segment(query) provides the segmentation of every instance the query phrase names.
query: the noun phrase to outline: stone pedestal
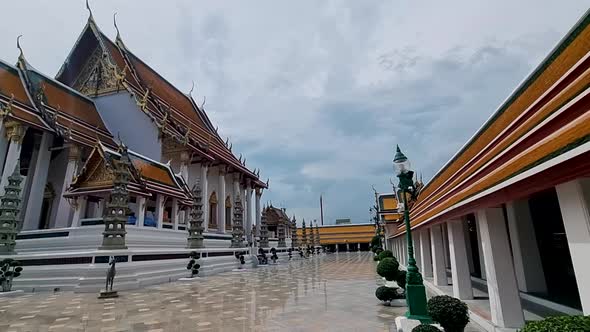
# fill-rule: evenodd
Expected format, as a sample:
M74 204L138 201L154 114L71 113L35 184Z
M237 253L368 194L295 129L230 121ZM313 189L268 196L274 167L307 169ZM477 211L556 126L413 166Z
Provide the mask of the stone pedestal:
M100 299L112 298L116 298L119 297L117 291L101 291L98 297Z

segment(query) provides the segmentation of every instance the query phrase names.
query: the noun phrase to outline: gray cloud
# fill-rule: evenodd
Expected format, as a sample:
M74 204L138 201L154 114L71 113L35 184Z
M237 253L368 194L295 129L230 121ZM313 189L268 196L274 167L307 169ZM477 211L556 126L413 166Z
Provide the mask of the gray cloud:
M118 12L118 23L127 46L182 90L188 91L194 79L197 85L195 93L198 100L207 97L206 110L223 135L232 138L235 150L247 156L249 167L261 167L263 177L271 177L271 188L263 199L285 206L301 220L319 219L318 195L324 194L326 220L348 216L358 222L369 220L368 208L372 203L371 183L381 191L390 191L391 161L395 144L400 144L427 180L454 154L587 8L587 0L560 2L528 0L516 2L505 0L478 2L462 0L448 2L404 1L299 1L295 2L263 1L172 1L165 6L159 1L91 1L95 17L104 32L114 37L111 13ZM13 46L17 35L24 34L23 42L28 60L36 67L50 74L55 73L75 41L87 18L83 2L22 1L3 5L3 10L14 13L0 19L0 59L16 62L17 51ZM27 13L26 25L18 13Z

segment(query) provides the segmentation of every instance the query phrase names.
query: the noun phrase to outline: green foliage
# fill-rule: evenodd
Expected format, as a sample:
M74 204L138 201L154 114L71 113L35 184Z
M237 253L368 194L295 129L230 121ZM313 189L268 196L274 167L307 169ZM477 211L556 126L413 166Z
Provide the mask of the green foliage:
M399 287L400 287L405 290L407 273L405 270L398 270L398 272L395 278L395 280Z
M413 328L411 332L440 332L440 330L436 327L432 325L425 324L421 324Z
M435 296L429 300L427 306L429 315L444 328L444 332L462 332L469 321L468 307L467 304L458 299L445 295L441 296Z
M377 254L378 254L377 251L379 249L383 250L380 248L382 247L381 238L379 235L375 235L371 240L371 245L370 243L371 248L371 252L372 251Z
M388 302L393 300L397 298L399 298L399 296L395 288L388 287L384 286L381 286L377 288L375 292L375 296L381 301Z
M379 261L379 256L378 255L374 255L373 258L374 261Z
M590 331L590 316L555 316L546 318L540 321L532 321L527 323L521 332L551 332L555 331L564 332L585 332Z
M399 270L399 264L397 260L393 257L388 257L381 260L380 261L377 267L377 273L382 277L389 281L393 281L396 277Z
M392 252L389 250L382 250L378 255L378 259L379 261L385 258L390 257L394 257Z
M19 277L23 269L21 266L21 262L8 258L0 261L0 285L3 292L11 291L13 279Z

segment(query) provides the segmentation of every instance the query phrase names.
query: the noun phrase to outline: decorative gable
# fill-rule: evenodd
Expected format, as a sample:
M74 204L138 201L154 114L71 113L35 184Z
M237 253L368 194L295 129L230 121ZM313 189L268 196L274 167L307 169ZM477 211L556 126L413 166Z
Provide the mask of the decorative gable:
M116 68L109 62L107 53L104 52L98 44L83 66L78 76L73 83L73 88L85 95L93 97L114 92L120 91L122 87L118 83L116 72Z

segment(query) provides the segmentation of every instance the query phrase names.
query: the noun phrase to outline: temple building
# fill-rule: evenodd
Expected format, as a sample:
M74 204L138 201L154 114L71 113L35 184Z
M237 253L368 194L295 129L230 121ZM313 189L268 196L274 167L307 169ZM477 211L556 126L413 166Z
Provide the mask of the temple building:
M308 245L321 246L332 252L359 251L368 251L371 240L375 233L375 225L371 223L355 224L350 223L335 225L318 225L316 221L315 223L309 223L306 227L307 236L306 237L306 243L301 243L300 246L304 247ZM297 238L301 240L303 237L303 227L297 228ZM314 240L309 238L309 229L313 227ZM319 234L319 244L317 240Z
M279 245L281 243L281 239L291 238L291 233L290 222L291 220L286 213L286 208L281 208L275 207L271 204L262 209L266 216L266 224L268 229L270 241L276 240L278 246L282 247L286 246L286 242L284 245Z
M73 261L92 263L105 260L95 249L107 250L102 239L108 233L107 210L115 191L119 191L119 201L126 201L125 224L117 226L126 242L121 248L148 250L183 249L187 244L187 229L196 186L200 196L199 216L203 229L204 246L208 248L229 248L233 230L243 233L245 243L253 243L255 225L260 225L261 197L268 184L260 179L260 170L252 170L246 164L246 159L232 151L232 143L223 139L205 111L204 103L197 105L190 92L184 94L127 48L118 31L114 40L107 37L97 26L90 10L88 20L56 76L52 78L40 72L27 62L25 54L19 44L20 55L15 66L0 60L0 195L17 165L23 180L16 251L25 264L36 265L35 255L42 253L53 255L55 264L71 264L71 250L84 254ZM241 225L237 231L232 228L235 215L234 206L238 200L242 206ZM145 260L174 259L185 257L187 253L169 254L164 259L155 254L137 259ZM236 249L216 253L215 257L227 256L232 259ZM46 277L40 274L29 278L31 285ZM290 235L290 227L285 227L285 241ZM132 256L126 256L126 262L134 261Z
M426 285L434 294L449 294L469 302L472 320L488 330L515 330L521 328L526 320L535 320L547 315L566 314L590 314L590 271L588 260L590 244L590 17L588 11L540 64L515 90L480 129L434 176L421 190L410 210L414 254ZM405 266L408 262L408 246L405 227L402 218L392 217L394 202L383 196L382 213L386 222L387 245Z

